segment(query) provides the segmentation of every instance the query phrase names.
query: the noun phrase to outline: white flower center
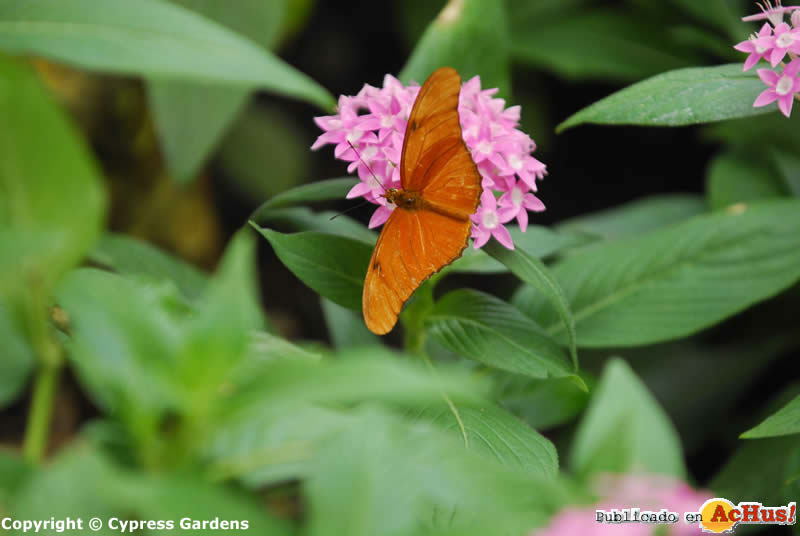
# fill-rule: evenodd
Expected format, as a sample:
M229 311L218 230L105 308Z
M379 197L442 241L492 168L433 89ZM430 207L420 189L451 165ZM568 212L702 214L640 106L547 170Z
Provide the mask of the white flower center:
M493 149L491 142L485 141L483 141L478 144L476 148L478 152L482 153L487 155L491 153Z
M394 117L391 115L385 115L381 120L381 127L385 128L392 127L394 123Z
M781 48L788 48L792 44L794 40L790 32L786 32L777 37L776 44Z
M755 45L755 49L758 54L762 54L768 50L769 49L768 47L764 47L757 45Z
M346 137L347 141L351 142L349 143L354 143L359 140L362 136L363 135L363 131L354 128Z
M487 211L482 216L482 223L485 228L489 229L493 229L497 227L499 222L498 217L496 213Z
M514 187L511 192L511 199L514 206L517 207L521 206L523 202L524 195L521 189Z
M778 82L775 87L775 91L780 95L785 95L791 92L794 85L792 77L787 76L783 76Z
M369 146L361 151L361 158L366 162L373 158L377 154L378 150L376 146Z
M517 154L513 154L508 157L508 162L511 167L516 171L520 171L522 169L523 165L522 159Z

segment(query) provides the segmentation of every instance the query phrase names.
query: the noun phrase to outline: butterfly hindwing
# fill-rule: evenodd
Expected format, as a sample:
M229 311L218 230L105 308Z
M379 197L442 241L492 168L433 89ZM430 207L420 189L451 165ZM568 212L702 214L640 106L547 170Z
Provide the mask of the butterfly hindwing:
M392 329L405 302L422 282L458 257L466 245L470 234L471 224L469 220L461 221L429 211L410 211L398 209L394 211L384 226L374 250L367 272L362 299L362 307L367 327L376 334L386 334Z

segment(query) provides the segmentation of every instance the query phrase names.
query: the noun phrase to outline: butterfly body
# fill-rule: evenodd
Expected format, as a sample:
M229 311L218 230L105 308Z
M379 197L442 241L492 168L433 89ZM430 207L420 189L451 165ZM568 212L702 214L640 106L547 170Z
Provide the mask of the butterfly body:
M424 83L412 108L405 135L400 166L402 188L386 190L383 196L396 207L383 227L367 270L362 298L362 309L367 327L376 334L386 334L392 329L405 302L422 282L459 257L468 243L472 225L470 217L477 209L482 189L480 175L463 140L457 111L461 80L454 68L437 69Z

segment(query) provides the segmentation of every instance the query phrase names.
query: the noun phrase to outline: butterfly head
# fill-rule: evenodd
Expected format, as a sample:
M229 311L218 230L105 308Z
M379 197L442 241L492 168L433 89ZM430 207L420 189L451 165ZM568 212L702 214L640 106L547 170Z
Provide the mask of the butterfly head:
M419 192L400 189L390 188L383 195L386 199L389 202L400 208L411 210L416 209L420 207L422 198Z

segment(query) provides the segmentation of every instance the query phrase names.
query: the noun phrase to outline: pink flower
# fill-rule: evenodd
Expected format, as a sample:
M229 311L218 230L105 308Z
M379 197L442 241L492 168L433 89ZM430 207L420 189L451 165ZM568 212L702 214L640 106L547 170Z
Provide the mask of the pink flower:
M800 59L795 59L784 68L781 75L769 69L758 69L758 75L763 82L770 87L762 92L756 99L753 105L755 107L765 106L777 100L779 109L786 117L790 116L795 93L800 91L800 80L797 76L800 66Z
M509 231L502 225L514 217L503 219L497 210L497 202L495 197L490 188L484 182L484 189L480 199L482 200L476 213L472 216L473 226L472 231L473 245L474 249L479 249L493 236L504 246L509 249L515 249Z
M537 197L530 193L527 193L528 188L528 184L524 182L512 179L507 179L507 185L506 192L499 198L500 209L497 211L501 221L509 221L516 218L521 230L525 233L528 223L528 210L539 212L545 210L545 206Z
M650 536L658 533L670 536L686 536L703 534L697 523L687 524L682 516L686 512L698 512L703 503L711 497L711 493L695 491L686 484L668 477L653 475L600 475L594 480L595 490L602 499L599 503L588 508L567 508L553 518L548 527L531 532L529 536L554 536L564 534L584 534L590 536L610 535L639 536ZM656 511L663 509L678 513L679 519L676 524L605 523L597 523L595 510L621 510L635 507L641 510Z
M480 207L472 219L474 246L480 249L492 235L506 247L514 249L510 234L502 224L516 218L524 232L528 221L527 210L540 211L545 207L529 190L536 191L536 182L546 175L546 166L531 155L537 146L529 136L517 129L520 116L520 106L505 108L505 100L494 97L498 89L481 90L480 78L476 76L462 84L458 108L463 138L480 172L484 189ZM347 198L362 197L379 206L368 223L370 228L383 225L394 208L383 196L387 188L400 188L399 166L407 120L419 90L419 85L405 86L392 76L387 74L380 89L366 84L356 96L340 96L337 115L315 118L315 122L325 131L310 148L315 150L326 144L334 144L334 156L349 163L348 173L357 172L360 180L347 194ZM492 190L503 193L499 209Z
M800 30L793 29L787 23L780 23L774 30L773 35L755 38L754 43L757 48L765 49L764 55L769 54L769 61L774 68L785 56L787 52L800 53Z
M751 37L751 38L734 46L735 49L739 51L749 53L749 54L745 61L743 71L750 70L765 54L771 50L770 46L763 47L756 44L756 37ZM767 23L764 24L758 34L758 38L765 38L771 36L772 32L772 27Z

